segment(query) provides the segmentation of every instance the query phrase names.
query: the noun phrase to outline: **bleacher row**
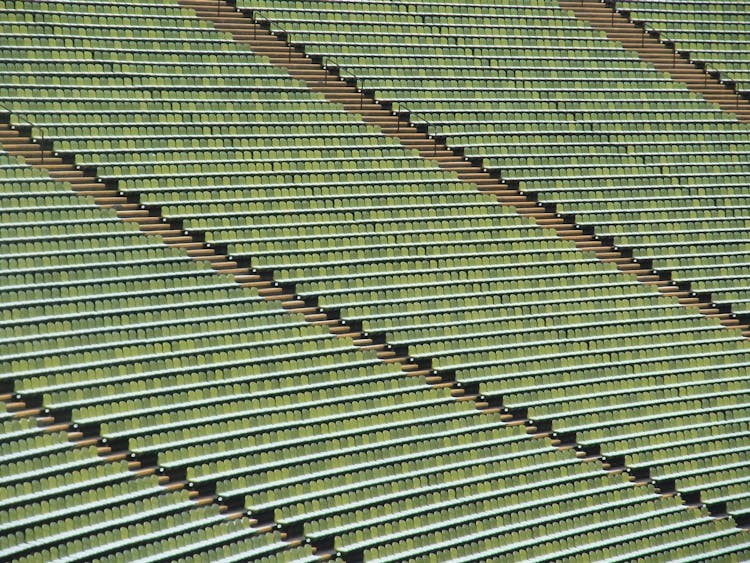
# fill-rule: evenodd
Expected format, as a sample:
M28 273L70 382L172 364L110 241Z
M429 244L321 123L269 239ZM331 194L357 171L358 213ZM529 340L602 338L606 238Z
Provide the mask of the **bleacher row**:
M656 496L653 487L633 487L626 474L602 472L600 463L586 463L467 403L334 335L154 238L5 152L0 157L2 200L2 384L23 396L41 397L42 404L166 470L240 503L252 518L298 530L316 546L331 546L347 560L636 560L740 560L748 555L749 537L736 527L750 512L747 366L750 346L743 337L620 272L488 198L308 88L172 1L107 3L87 1L9 3L0 8L4 71L0 95L15 125L30 119L58 151L182 224L282 282L375 333L481 393L591 447L662 484L668 482L732 516L712 519L705 507L686 509L678 496ZM213 560L302 561L314 558L312 546L283 543L280 534L253 529L246 518L227 521L215 504L189 500L196 493L160 486L158 475L140 475L26 419L3 413L0 560ZM379 12L385 3L334 3L348 14ZM698 112L727 120L699 99L690 99ZM741 286L741 263L724 277ZM561 16L554 21L565 29L586 29ZM482 12L511 8L495 2ZM540 3L540 18L554 9Z

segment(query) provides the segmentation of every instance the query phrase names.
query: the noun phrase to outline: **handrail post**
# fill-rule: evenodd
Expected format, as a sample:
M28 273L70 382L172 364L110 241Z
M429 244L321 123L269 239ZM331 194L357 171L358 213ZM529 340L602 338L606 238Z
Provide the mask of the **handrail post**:
M409 115L411 114L411 110L406 106L402 104L399 104L399 109L402 109L406 110L408 116ZM411 120L407 118L407 122L411 123ZM399 118L399 122L400 124L400 120Z
M438 145L437 136L435 135L430 135L429 130L431 123L425 118L421 116L414 115L413 111L408 107L402 104L399 104L399 108L405 110L412 118L408 120L413 123L414 119L419 119L423 121L427 128L426 136L433 141L433 157L437 156ZM398 122L400 126L400 119Z
M362 80L360 91L361 96L360 97L360 110L363 110L364 103L365 89L365 80ZM356 79L356 74L355 76L355 81Z
M272 28L272 22L270 18L263 18L263 12L252 11L252 18L255 24L253 34L254 39L257 39L257 30L260 20L263 19L269 24L269 31L271 35L276 36ZM278 31L286 37L285 41L288 47L288 64L292 64L293 46L291 40L291 33L287 32L284 28L279 26Z

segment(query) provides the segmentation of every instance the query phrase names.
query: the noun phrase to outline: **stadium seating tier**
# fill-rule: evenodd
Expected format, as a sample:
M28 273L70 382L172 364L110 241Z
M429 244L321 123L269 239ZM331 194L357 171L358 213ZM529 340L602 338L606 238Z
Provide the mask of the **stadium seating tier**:
M0 383L95 435L99 451L12 413L0 414L5 462L0 481L0 556L21 560L204 560L313 561L320 546L342 560L741 560L748 555L748 536L736 528L750 513L747 366L750 358L747 340L516 213L316 92L173 1L118 3L83 1L17 3L0 7L1 100L13 125L33 124L32 132L75 163L204 241L248 261L254 269L401 350L459 386L441 389L312 323L160 240L22 160L0 152L2 351ZM245 3L325 61L355 73L376 95L437 125L434 131L515 181L692 284L744 312L745 209L741 189L746 153L728 150L744 142L745 127L545 0L523 8L508 2L261 2ZM602 456L606 469L528 435L527 430ZM135 474L127 464L98 455L111 446L131 460L152 460L155 475ZM498 409L528 419L528 427L505 424ZM484 413L469 399L474 392L491 407ZM224 504L241 517L227 521ZM707 506L685 508L691 497Z

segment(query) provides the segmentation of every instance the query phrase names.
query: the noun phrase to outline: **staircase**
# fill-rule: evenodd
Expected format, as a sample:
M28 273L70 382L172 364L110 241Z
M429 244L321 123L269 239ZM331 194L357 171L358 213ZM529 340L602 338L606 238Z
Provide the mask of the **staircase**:
M743 122L750 122L750 102L730 87L720 82L717 77L693 64L687 55L677 51L675 46L662 40L658 34L653 34L629 20L627 16L600 0L563 0L558 3L562 8L572 11L578 18L589 22L594 28L605 32L610 39L620 42L626 49L636 52L644 60L652 64L657 70L669 73L674 80L685 83L691 91L701 94L706 100L718 104L722 109L735 115Z

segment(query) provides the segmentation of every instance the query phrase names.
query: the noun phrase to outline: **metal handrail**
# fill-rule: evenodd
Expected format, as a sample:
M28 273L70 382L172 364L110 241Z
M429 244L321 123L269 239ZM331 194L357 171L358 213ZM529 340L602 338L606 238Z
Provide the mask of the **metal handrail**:
M3 104L0 104L0 108L5 109L8 113L9 117L14 116L29 125L30 129L30 133L34 134L33 133L33 127L39 127L21 115L14 113L12 109L8 107ZM41 136L40 152L41 164L44 165L44 147L46 144L45 136L43 130L39 129ZM11 128L11 129L15 129L14 125L10 125ZM37 140L32 136L32 142ZM9 120L9 125L10 123L10 118Z
M400 110L403 109L409 114L410 121L414 121L414 119L419 119L423 121L427 126L427 136L433 140L433 156L436 156L437 152L437 137L429 133L429 128L433 126L432 123L422 116L414 113L410 108L403 104L399 102L399 109L397 113L400 113ZM397 119L397 132L401 131L400 130L400 119Z
M330 58L323 63L323 69L328 70L328 64L331 63L338 69L340 75L343 73L347 73L358 83L361 96L360 97L360 109L363 109L365 94L365 79L357 76L353 71L341 66L339 62L336 59ZM416 114L409 108L403 104L399 103L399 109L403 108L407 112L409 113L411 119L420 119L427 125L428 129L433 125L432 123L422 116ZM437 138L429 134L428 130L428 137L434 141L433 156L437 155ZM397 133L400 132L400 128L401 120L397 118ZM327 84L327 72L323 83Z
M257 39L257 29L259 21L266 21L269 25L269 30L274 33L270 28L274 23L270 18L264 16L262 11L252 10L252 18L255 24L253 31L253 39ZM289 49L288 54L288 62L291 63L292 59L293 48L291 42L291 32L286 31L284 28L277 24L276 25L277 30L286 36L286 42Z
M364 106L366 80L357 76L353 71L341 66L337 60L332 58L329 58L322 63L323 67L327 72L329 63L332 63L338 71L340 75L345 72L356 81L360 94L360 110L362 110ZM328 77L328 73L326 72L324 79L324 85L327 85Z

